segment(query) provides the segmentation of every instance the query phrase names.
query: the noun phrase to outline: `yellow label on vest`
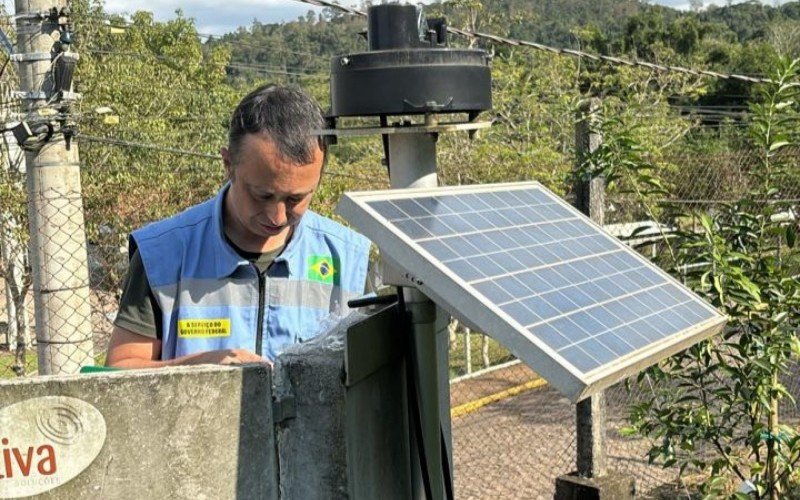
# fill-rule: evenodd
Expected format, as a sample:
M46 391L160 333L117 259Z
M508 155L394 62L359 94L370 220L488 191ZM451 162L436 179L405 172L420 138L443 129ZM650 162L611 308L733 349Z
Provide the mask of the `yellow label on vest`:
M231 323L229 318L221 319L187 319L178 321L178 336L182 338L205 338L228 337L231 335Z

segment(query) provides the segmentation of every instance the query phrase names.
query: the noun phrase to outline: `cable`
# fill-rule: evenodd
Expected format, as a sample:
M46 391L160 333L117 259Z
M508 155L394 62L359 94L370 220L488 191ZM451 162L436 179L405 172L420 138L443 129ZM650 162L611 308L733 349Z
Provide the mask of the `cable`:
M125 147L144 149L184 156L191 156L217 160L221 159L220 155L215 155L193 151L179 149L160 146L152 144L141 143L104 137L98 137L79 133L75 137L79 140ZM332 170L325 170L323 175L328 175L338 177L348 178L372 183L376 183L376 178Z
M291 71L280 69L271 69L271 67L241 63L215 63L203 61L196 63L202 66L210 66L223 67L233 69L247 69L269 74L281 74L295 76L318 76L327 75L327 73L314 73ZM147 60L143 54L134 52L128 52L112 51L97 49L87 49L82 52L93 54L132 57L142 60ZM183 65L186 62L181 60L167 56L150 54L151 57L157 60L165 61Z
M265 48L262 45L250 44L243 42L229 40L222 38L228 34L222 35L216 35L205 33L194 33L197 38L211 39L215 42L251 48L261 49ZM106 20L105 26L123 29L131 29L129 28L142 29L148 27L134 24L133 23L113 22ZM328 58L323 54L290 50L286 48L280 48L278 52L307 56L317 58ZM76 26L80 26L79 22Z
M579 50L553 47L529 41L513 39L487 33L475 32L448 27L447 32L473 39L482 39L510 46L521 46L555 54L600 61L612 64L633 67L639 67L661 72L674 72L688 74L695 76L707 76L719 79L744 81L750 83L774 83L772 79L761 78L738 74L729 74L670 65L665 65L635 60L631 60L610 56L587 53ZM294 0L299 2L322 7L332 8L350 14L366 17L367 13L326 0Z
M209 159L219 160L220 156L211 154L166 147L150 144L141 143L105 137L99 137L78 133L75 137L79 140L98 143L114 145L133 148L146 149L177 155L199 157Z

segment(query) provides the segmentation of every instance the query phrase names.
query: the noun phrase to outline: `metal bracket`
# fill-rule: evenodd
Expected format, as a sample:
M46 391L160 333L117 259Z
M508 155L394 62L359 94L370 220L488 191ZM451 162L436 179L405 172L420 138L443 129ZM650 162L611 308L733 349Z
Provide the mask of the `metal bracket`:
M11 55L11 60L15 62L45 61L51 61L53 58L52 54L48 52L33 52L29 53L17 53Z
M273 400L272 404L273 422L277 424L297 417L296 406L296 402L294 396L285 396L281 398Z
M414 124L398 126L378 127L362 127L327 129L318 129L310 131L312 135L323 136L333 136L344 137L374 135L408 134L431 133L442 133L464 131L471 132L477 130L486 129L492 126L493 121L483 121L479 122L448 122L432 124Z

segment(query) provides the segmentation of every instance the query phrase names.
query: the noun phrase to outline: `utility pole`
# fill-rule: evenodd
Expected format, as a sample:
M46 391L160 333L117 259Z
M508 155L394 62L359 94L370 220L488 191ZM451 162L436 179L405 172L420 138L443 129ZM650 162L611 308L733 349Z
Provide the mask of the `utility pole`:
M72 92L71 82L77 56L69 50L72 36L66 0L16 0L17 53L14 58L18 62L25 118L14 134L26 152L28 205L30 226L30 259L32 267L39 374L77 373L82 366L94 364L89 281L78 151L64 118L69 115L69 105L75 96Z

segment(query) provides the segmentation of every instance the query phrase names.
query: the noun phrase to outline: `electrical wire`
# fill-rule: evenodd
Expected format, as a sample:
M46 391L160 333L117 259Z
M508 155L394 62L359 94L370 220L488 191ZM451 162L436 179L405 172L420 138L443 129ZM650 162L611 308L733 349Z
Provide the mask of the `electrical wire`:
M260 65L254 65L246 63L217 63L202 61L196 63L202 66L208 66L223 67L233 69L246 69L268 74L281 74L295 76L318 76L327 75L327 73L316 73L292 71ZM131 52L113 51L97 49L87 49L82 52L100 55L131 57L143 60L148 58L141 53ZM179 64L186 62L170 56L152 54L148 56L157 60Z
M138 149L144 149L182 156L189 156L217 160L221 159L220 155L215 155L193 151L167 147L151 144L123 140L105 137L100 137L79 133L74 137L80 141L84 141ZM358 180L371 183L376 183L379 179L362 175L326 169L324 175L347 178Z
M199 152L161 146L153 144L149 144L130 141L106 137L100 137L78 133L75 137L80 141L84 141L133 148L153 150L159 152L185 156L190 156L208 159L219 160L221 156Z
M594 54L579 50L553 47L534 42L509 38L491 34L471 31L448 27L448 32L472 39L480 39L511 46L519 46L560 55L581 58L623 66L644 68L660 72L671 72L687 74L695 76L706 76L719 79L741 81L749 83L775 83L770 79L738 74L733 74L669 65L659 64L604 55ZM293 0L306 4L335 9L346 13L363 17L368 16L365 12L325 0Z
M224 39L222 36L202 33L196 33L198 38L213 39L213 41L222 44L227 44L249 48L264 49L263 45L250 44L243 42ZM314 58L325 58L327 63L327 57L324 54L296 51L281 47L275 52L306 56ZM134 25L129 25L132 27L137 27Z
M226 35L217 35L199 32L194 34L199 38L211 40L223 44L233 45L250 48L263 49L263 46L254 44L249 44L244 42L229 40L222 38ZM110 20L106 20L105 26L122 29L142 29L148 27L130 23L126 23L117 21L111 22ZM290 50L287 48L280 48L277 52L306 56L314 58L328 58L323 54Z

